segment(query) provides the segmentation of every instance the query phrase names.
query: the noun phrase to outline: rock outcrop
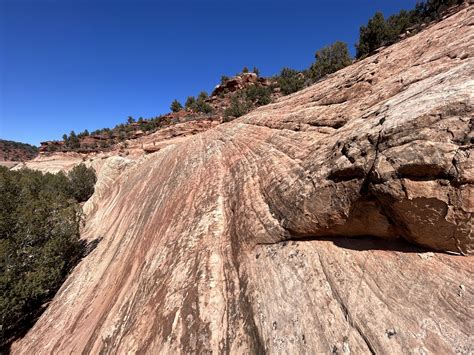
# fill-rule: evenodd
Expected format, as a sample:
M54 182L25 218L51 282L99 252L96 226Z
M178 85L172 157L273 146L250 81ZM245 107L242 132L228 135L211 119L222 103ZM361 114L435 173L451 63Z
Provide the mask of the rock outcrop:
M259 77L254 73L243 73L241 74L230 78L223 83L217 85L212 93L212 97L217 98L218 96L237 91L241 91L253 85L266 86L271 86L271 80L267 78Z
M96 249L78 265L32 330L12 347L13 353L306 353L474 353L473 337L474 261L472 256L473 246L474 179L473 150L474 84L474 12L471 6L415 35L336 73L320 83L254 111L239 119L184 138L132 163L124 158L109 158L100 175L96 194L88 204L83 238L100 240Z
M209 113L201 112L195 108L184 108L176 112L171 112L148 120L141 118L136 122L118 125L112 129L96 131L90 134L78 134L76 145L72 147L64 141L42 141L39 150L40 155L45 156L60 153L77 153L87 155L91 155L99 153L105 153L109 154L114 151L126 141L129 143L141 138L161 131L174 130L173 126L178 125L180 127L206 124L210 122L214 124L221 123L227 119L225 110L231 106L233 97L246 96L246 91L252 87L264 88L268 101L275 100L281 96L275 79L263 78L254 73L242 73L217 86L210 97L205 98L204 101L210 111ZM247 98L246 105L249 109L263 105L260 101L262 93L254 93L254 98ZM154 148L150 148L146 151L156 150Z
M151 134L138 136L134 139L124 141L105 151L94 151L86 153L72 152L55 152L51 154L41 154L34 159L17 164L13 169L28 168L45 172L56 173L60 171L68 171L78 164L83 163L88 166L92 166L99 172L102 166L106 160L112 157L124 157L135 161L139 161L147 154L158 151L168 146L178 144L189 137L206 131L218 125L220 122L209 120L194 120L181 123L177 123L161 129Z

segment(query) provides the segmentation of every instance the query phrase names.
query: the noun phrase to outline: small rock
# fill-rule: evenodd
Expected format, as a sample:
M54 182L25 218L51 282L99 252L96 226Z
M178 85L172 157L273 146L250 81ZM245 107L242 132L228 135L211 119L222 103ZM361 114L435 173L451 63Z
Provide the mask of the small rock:
M396 330L394 329L387 329L386 332L387 337L390 338L391 338L397 334Z
M432 252L428 252L424 253L418 253L418 255L421 259L426 260L427 260L431 259L434 255L434 253Z
M348 341L344 341L343 344L343 353L351 354L349 353L351 352L350 349Z

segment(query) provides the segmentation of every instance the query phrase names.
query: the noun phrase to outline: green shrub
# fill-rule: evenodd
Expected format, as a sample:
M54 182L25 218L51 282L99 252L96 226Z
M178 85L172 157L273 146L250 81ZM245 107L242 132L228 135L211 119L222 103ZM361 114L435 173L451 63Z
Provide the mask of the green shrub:
M287 95L296 92L300 90L304 87L304 75L298 71L288 68L283 68L278 79L278 83L280 87L282 94Z
M208 96L207 92L203 91L198 95L197 101L193 96L188 97L188 98L185 104L186 108L194 111L208 114L212 112L213 112L213 107L205 101L208 97Z
M426 1L418 2L414 11L414 15L418 22L434 20L439 19L442 15L442 13L450 7L455 5L459 5L463 3L463 0L430 0Z
M222 75L221 77L221 81L220 85L224 85L230 78L228 76Z
M209 97L206 91L201 91L198 96L197 101L203 101L207 99Z
M193 105L195 104L196 100L194 96L189 96L186 101L185 104L185 108L188 109L192 109Z
M208 114L213 112L213 109L211 105L202 100L198 100L193 106L193 108L195 111Z
M180 102L177 99L173 100L173 101L170 107L170 108L172 111L173 112L177 112L179 111L183 108Z
M376 12L374 16L369 20L367 26L360 26L360 32L359 41L356 46L358 58L369 54L384 44L389 38L391 34L390 33L389 28L381 12Z
M90 135L87 129L85 129L85 130L77 134L77 137L80 139Z
M267 87L260 86L254 85L255 86L251 86L246 89L245 93L247 100L256 105L256 106L260 106L268 104L272 101L271 98L271 89Z
M394 43L399 39L401 34L405 32L408 28L414 27L416 31L417 26L424 22L439 19L444 11L452 6L461 4L464 0L429 0L417 3L415 9L407 11L403 9L397 14L391 16L385 21L383 14L378 12L368 21L367 25L360 27L359 41L356 45L357 52L356 57L359 58L372 54L377 48Z
M67 147L74 150L80 148L80 143L78 138L74 131L71 131L69 137L67 141Z
M224 122L226 122L230 121L234 118L240 117L241 116L245 114L249 111L249 106L246 100L241 99L236 95L231 98L231 103L230 107L226 108L224 111Z
M334 43L317 51L315 57L316 61L310 68L312 80L315 81L327 75L335 72L351 64L352 60L348 51L347 44L343 42L338 41Z
M95 172L93 168L88 168L83 164L79 164L72 169L68 174L71 195L79 202L87 201L94 191L94 186L96 182L96 176Z
M71 194L71 180L64 174L46 174L26 169L14 172L0 166L0 346L8 351L8 344L27 330L44 309L43 305L54 296L71 269L83 255L85 244L79 240L79 229L82 217L81 208Z

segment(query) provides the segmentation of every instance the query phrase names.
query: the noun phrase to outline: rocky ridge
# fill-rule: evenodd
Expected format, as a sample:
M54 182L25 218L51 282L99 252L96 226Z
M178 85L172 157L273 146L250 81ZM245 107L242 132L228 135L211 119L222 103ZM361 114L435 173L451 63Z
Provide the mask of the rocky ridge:
M474 293L473 262L473 252L474 172L473 149L474 85L474 11L472 5L415 35L330 76L324 81L258 109L241 118L186 137L164 138L161 148L144 156L92 158L91 165L100 160L98 189L85 206L87 217L83 238L100 240L96 249L78 265L32 330L12 347L13 353L124 353L128 352L161 353L227 352L232 353L470 353L474 351L472 338Z
M153 119L142 119L139 121L130 123L119 129L117 128L98 134L91 134L78 138L78 147L74 149L69 149L63 140L47 141L41 142L39 150L40 154L49 156L54 153L68 153L91 154L112 152L121 147L128 144L132 141L142 138L161 130L173 129L172 127L177 124L181 125L190 122L191 127L199 124L194 121L214 122L221 123L225 120L225 111L231 104L232 96L244 93L249 87L267 88L270 93L270 99L275 99L281 96L275 80L261 77L254 73L241 73L216 86L212 93L204 101L213 111L209 113L199 112L191 108L183 109L177 112L171 112L157 117Z
M30 160L34 158L38 155L38 148L34 146L28 144L5 140L0 139L0 166L5 166L10 167L14 166L20 162Z

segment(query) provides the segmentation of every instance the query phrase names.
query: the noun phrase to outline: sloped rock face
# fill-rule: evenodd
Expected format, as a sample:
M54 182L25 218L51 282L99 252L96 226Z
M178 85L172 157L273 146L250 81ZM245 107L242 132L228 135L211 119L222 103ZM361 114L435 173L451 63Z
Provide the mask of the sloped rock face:
M136 161L140 160L147 154L151 152L155 152L168 146L178 144L185 140L191 136L205 131L218 125L217 121L202 120L198 121L190 121L173 125L159 130L151 134L122 142L109 151L84 153L72 152L56 152L46 155L40 155L34 159L16 165L13 169L17 169L28 168L45 172L56 173L60 171L69 171L75 166L82 163L95 168L98 173L106 160L112 157L122 157Z
M474 99L474 16L472 6L418 34L352 66L311 87L228 123L168 146L133 164L114 162L122 170L92 199L83 238L102 238L96 249L75 269L45 313L25 338L13 345L13 353L249 353L472 353L474 258L442 253L472 254L473 172L472 132Z

